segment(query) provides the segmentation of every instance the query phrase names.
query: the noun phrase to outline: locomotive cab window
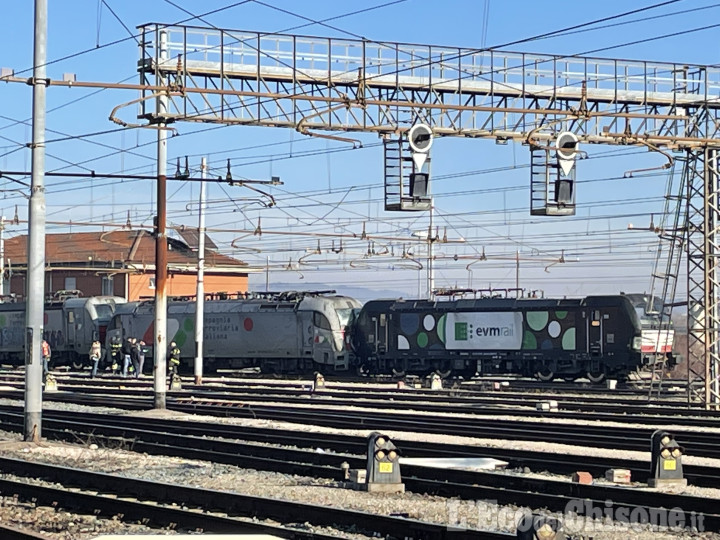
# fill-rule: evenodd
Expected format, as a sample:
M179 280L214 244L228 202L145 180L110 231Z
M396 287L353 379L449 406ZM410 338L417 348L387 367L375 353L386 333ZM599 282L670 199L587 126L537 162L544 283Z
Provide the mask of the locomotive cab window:
M330 330L332 329L329 321L325 315L318 312L313 312L313 322L315 326L326 330Z
M358 310L351 308L345 309L341 308L336 310L340 323L340 327L348 326L355 320Z

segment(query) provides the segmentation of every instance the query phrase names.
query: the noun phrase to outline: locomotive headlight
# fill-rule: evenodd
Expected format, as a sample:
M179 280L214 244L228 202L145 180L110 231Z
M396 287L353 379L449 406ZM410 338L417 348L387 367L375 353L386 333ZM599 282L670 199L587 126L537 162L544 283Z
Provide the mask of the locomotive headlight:
M633 350L640 351L642 350L642 338L641 336L637 336L633 338L632 346Z

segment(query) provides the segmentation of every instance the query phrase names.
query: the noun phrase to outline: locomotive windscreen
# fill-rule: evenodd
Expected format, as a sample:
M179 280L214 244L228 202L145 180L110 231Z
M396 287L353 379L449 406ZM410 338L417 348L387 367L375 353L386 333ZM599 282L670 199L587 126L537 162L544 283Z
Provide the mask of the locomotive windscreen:
M346 308L342 309L338 309L336 310L339 320L341 328L347 326L353 321L355 317L355 311L360 311L355 308Z
M108 322L114 314L114 310L112 305L108 304L95 304L94 307L96 311L98 321Z

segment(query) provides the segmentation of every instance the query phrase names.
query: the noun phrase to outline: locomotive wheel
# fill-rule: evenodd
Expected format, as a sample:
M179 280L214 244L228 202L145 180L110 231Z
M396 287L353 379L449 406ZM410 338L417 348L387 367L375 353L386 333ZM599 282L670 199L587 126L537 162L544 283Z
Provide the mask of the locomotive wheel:
M606 378L606 373L603 371L595 372L589 371L586 373L586 377L591 383L596 384L602 383Z
M547 368L543 368L535 373L535 377L539 380L545 382L552 381L555 375L553 371Z
M84 361L81 359L76 357L71 359L71 366L73 370L80 371L84 368Z
M397 377L404 377L406 374L407 373L403 370L398 370L394 368L392 368L392 374Z
M368 364L363 363L356 365L356 372L358 376L364 377L369 376L370 372L370 368Z

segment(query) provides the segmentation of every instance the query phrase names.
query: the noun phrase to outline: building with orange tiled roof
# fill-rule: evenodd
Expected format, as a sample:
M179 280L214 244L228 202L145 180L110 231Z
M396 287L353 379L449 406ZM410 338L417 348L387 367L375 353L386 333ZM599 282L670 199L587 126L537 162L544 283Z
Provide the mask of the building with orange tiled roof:
M155 239L150 231L141 230L117 230L106 232L91 232L46 234L46 263L45 294L50 296L61 290L80 290L84 296L113 295L125 297L129 301L152 298L155 292ZM247 263L219 253L207 246L215 246L210 242L206 244L204 285L205 293L225 293L246 292L248 285L248 272ZM196 291L197 261L197 250L180 240L168 238L168 271L167 296L194 296ZM20 235L5 241L5 269L9 282L9 293L21 296L25 295L27 255L27 235Z

